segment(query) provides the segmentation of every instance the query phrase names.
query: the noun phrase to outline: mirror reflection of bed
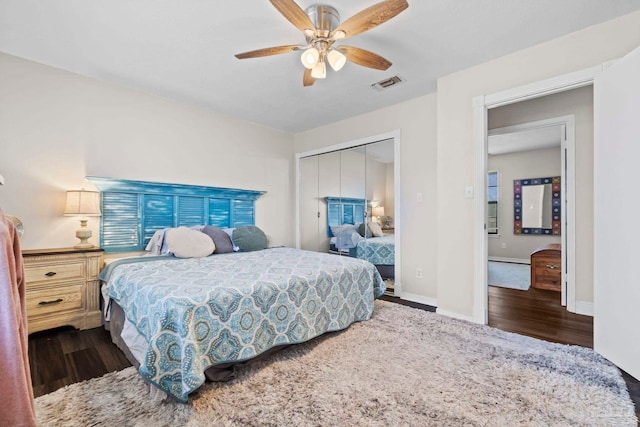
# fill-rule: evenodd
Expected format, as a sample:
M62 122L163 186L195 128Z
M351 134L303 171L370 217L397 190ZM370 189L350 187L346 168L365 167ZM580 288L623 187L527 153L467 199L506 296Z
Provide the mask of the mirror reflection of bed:
M365 259L375 265L385 281L387 293L393 295L395 271L394 198L394 140L386 140L356 147L303 157L299 163L300 249L329 253L339 256L347 256Z

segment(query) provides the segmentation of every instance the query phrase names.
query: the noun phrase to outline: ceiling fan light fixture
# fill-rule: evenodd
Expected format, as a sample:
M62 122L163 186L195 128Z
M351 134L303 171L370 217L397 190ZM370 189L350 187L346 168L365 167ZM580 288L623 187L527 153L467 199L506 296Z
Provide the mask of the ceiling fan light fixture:
M328 62L334 71L339 71L345 64L347 60L346 56L337 50L332 49L327 55Z
M311 47L303 52L301 56L301 61L304 67L308 69L313 69L317 65L318 61L320 55L318 49Z
M324 61L318 61L312 69L311 74L312 77L316 79L322 79L326 78L326 65Z

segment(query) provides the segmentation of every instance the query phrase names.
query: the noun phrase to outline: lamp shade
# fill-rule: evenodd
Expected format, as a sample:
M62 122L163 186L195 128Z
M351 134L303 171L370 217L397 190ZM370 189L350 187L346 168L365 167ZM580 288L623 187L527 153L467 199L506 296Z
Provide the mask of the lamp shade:
M319 51L315 47L311 47L304 52L301 56L302 63L307 69L311 69L315 66L319 59Z
M73 216L77 215L88 216L101 216L100 205L99 192L95 191L77 190L71 190L67 192L66 206L64 213L65 216Z
M327 58L330 65L334 71L338 71L345 65L346 61L346 56L337 50L333 49L328 53Z
M385 214L384 207L380 206L376 207L375 206L372 210L372 215L377 217L381 216L385 216Z
M311 76L317 79L322 79L326 78L326 66L324 62L322 61L318 61L313 67L311 72Z

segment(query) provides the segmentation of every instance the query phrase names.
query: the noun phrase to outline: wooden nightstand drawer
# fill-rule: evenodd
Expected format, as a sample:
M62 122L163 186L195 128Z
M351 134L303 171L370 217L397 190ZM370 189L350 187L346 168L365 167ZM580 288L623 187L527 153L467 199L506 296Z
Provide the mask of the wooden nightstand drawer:
M70 325L80 329L99 327L102 323L99 299L100 293L98 275L103 251L98 248L88 249L62 248L60 249L22 250L24 263L26 288L26 304L29 333Z
M31 265L29 264L25 265L25 280L28 285L52 283L61 281L78 280L86 279L86 261L78 262L62 263L39 263Z
M39 316L66 311L75 310L84 310L84 300L83 296L85 283L80 281L79 283L45 289L34 291L27 291L25 296L26 302L27 315L29 319Z

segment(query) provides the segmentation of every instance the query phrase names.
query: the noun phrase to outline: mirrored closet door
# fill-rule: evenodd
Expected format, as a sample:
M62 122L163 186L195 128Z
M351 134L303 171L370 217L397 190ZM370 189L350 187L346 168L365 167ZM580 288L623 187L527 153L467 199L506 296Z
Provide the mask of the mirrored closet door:
M368 260L374 263L391 288L393 284L395 259L394 210L394 140L386 140L355 147L299 158L299 228L301 249L326 252L341 256L350 256Z

